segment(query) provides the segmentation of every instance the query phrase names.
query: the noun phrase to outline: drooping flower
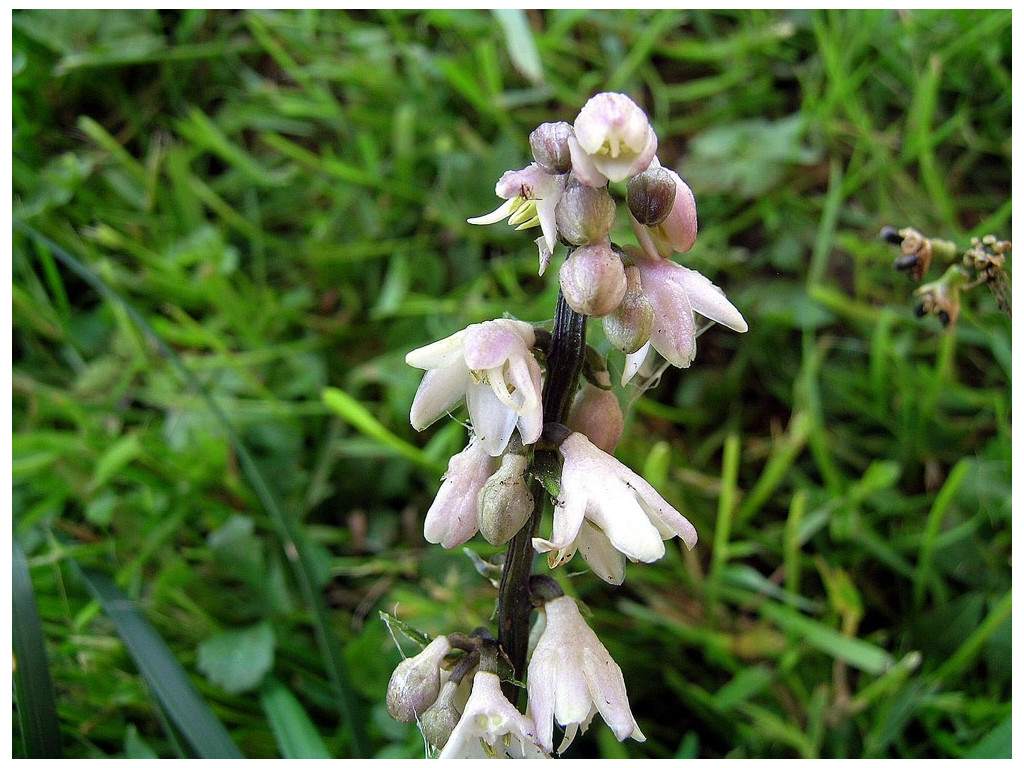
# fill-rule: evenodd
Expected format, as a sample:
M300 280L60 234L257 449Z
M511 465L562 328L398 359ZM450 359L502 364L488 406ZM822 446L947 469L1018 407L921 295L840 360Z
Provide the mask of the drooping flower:
M441 684L440 663L451 648L451 644L446 636L442 635L435 638L417 655L403 660L394 671L390 679L386 696L386 707L391 717L400 722L412 722L437 700Z
M465 398L474 430L486 451L493 456L501 455L513 431L518 427L524 444L536 443L543 425L541 398L541 370L531 350L536 335L528 323L505 318L472 325L442 340L408 353L406 363L427 371L416 393L410 415L411 425L418 430L422 430L453 409Z
M613 548L633 561L654 562L665 554L664 540L678 536L689 549L697 543L695 528L645 480L614 458L593 445L585 435L575 432L565 439L558 448L564 459L558 497L554 501L554 515L551 539L533 538L534 548L541 552L549 552L549 565L554 568L568 561L580 546L580 536L584 522L588 521L607 538ZM591 538L587 546L596 544Z
M531 718L522 714L506 699L501 690L499 677L494 673L478 669L473 679L472 691L458 723L451 733L438 758L473 758L504 757L519 758L546 758L548 753L540 746L536 733L536 726Z
M438 543L447 549L459 546L474 536L478 529L478 512L477 499L479 493L494 470L495 461L485 448L482 441L474 436L465 449L451 458L439 489L424 521L424 538L431 543Z
M549 753L552 749L553 719L566 728L565 736L557 752L562 753L571 743L578 732L586 730L595 714L599 712L620 742L629 737L641 742L646 741L631 712L621 671L596 635L583 618L573 597L563 596L546 603L541 610L544 624L528 667L528 713L534 718L540 743Z
M574 123L574 134L568 138L574 173L583 183L592 186L602 186L608 181L622 181L646 169L654 158L657 148L657 137L642 109L625 94L605 92L592 97L581 110Z
M722 290L698 272L646 251L630 248L627 252L640 270L642 289L653 309L653 322L649 344L627 358L627 368L635 371L646 356L649 348L653 346L671 365L687 368L695 358L697 329L694 312L739 332L745 332L748 327L740 312L728 301Z
M543 233L548 250L553 251L557 243L557 233L555 217L555 209L565 187L566 176L562 174L551 174L535 161L524 169L506 171L496 184L495 193L506 201L491 213L468 219L468 223L478 225L488 225L507 219L509 224L519 230L539 225Z

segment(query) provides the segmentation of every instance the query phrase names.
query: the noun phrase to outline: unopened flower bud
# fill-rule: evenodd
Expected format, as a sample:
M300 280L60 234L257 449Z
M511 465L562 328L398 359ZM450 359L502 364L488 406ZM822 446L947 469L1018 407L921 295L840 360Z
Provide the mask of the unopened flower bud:
M436 700L422 715L420 719L421 732L428 742L438 750L443 749L455 727L459 722L461 715L455 705L455 700L458 687L453 681L449 680L444 683Z
M606 239L614 221L616 206L605 186L597 188L584 185L571 179L555 209L555 220L558 233L563 240L572 245L585 245Z
M565 122L551 122L541 124L530 134L529 141L536 162L551 174L563 174L568 172L571 167L571 158L568 141L568 137L572 132L572 126Z
M635 265L630 263L625 269L626 283L626 290L622 301L614 311L603 318L603 328L606 337L613 346L627 354L631 354L639 350L650 338L654 321L654 313L651 303L642 289L640 269Z
M625 273L621 259L610 247L608 240L576 249L562 265L559 275L559 283L565 299L571 308L581 314L598 317L609 314L619 306L625 294L627 285Z
M442 635L436 638L417 655L403 660L394 671L389 682L386 695L386 708L391 717L400 722L412 722L426 711L429 706L437 699L440 687L440 664L451 648L448 638Z
M528 461L525 456L510 452L503 456L500 468L487 480L478 496L478 520L480 531L488 542L496 546L504 545L522 528L533 512L534 501L525 478Z
M652 164L652 168L660 168L675 185L675 193L670 210L663 220L654 225L645 225L635 214L630 205L632 227L645 252L667 258L674 252L684 253L691 249L697 236L698 227L696 205L692 191L676 172L661 168L656 157Z
M613 391L595 386L587 382L576 395L568 420L567 426L575 432L580 432L587 436L594 445L609 454L613 453L622 433L624 425L624 417L617 397Z
M635 176L627 183L626 194L627 205L632 215L639 223L649 227L657 226L664 221L672 210L676 195L677 188L672 172L662 167L653 166Z

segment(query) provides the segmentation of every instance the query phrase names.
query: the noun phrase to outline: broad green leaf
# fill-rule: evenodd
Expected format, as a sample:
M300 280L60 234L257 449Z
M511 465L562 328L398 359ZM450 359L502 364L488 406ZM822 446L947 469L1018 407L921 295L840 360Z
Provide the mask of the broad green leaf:
M262 622L251 627L222 631L204 640L198 647L197 666L211 682L231 693L240 693L254 690L260 683L273 664L275 641L273 629L269 623Z

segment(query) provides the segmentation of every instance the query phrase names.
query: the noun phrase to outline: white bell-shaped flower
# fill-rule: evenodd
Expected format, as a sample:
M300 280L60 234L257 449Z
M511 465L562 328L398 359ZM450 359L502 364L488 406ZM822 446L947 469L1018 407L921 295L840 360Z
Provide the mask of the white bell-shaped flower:
M577 432L566 438L559 447L564 460L558 496L555 500L551 539L533 538L533 545L539 552L550 552L549 565L555 567L569 561L579 547L584 523L588 522L608 539L612 547L633 561L654 562L665 555L664 540L678 536L689 549L696 544L697 534L691 523L677 511L645 480L613 457L593 445L585 435ZM588 529L583 533L587 547L602 547L603 543ZM607 551L595 550L595 558L608 563ZM614 573L613 564L609 563L604 569Z
M552 750L553 720L565 728L565 736L557 752L562 753L571 743L578 732L586 730L595 714L599 712L620 742L628 737L643 742L645 738L631 713L621 670L583 618L573 598L564 596L548 602L542 609L544 624L529 664L527 685L529 706L528 713L534 718L540 743L548 751Z
M519 712L503 695L498 675L478 669L473 679L472 691L458 723L451 733L438 758L546 758L549 754L540 746L533 720Z
M533 444L539 439L543 424L541 397L543 375L531 349L536 337L531 324L509 319L498 319L472 325L442 340L408 353L406 357L407 364L427 371L418 389L411 409L410 420L415 429L422 430L453 409L465 398L474 431L489 455L496 456L503 452L514 429L518 427L524 444Z

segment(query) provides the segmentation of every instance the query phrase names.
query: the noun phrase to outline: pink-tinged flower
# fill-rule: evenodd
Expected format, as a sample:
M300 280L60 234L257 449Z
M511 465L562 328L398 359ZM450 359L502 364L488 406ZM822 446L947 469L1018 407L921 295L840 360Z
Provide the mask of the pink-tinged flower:
M509 224L519 230L539 225L543 233L548 251L553 251L557 243L557 232L555 218L555 209L565 187L566 176L548 173L539 163L532 163L524 169L506 171L496 184L495 193L506 201L491 213L468 219L468 224L487 225L507 219Z
M649 344L627 358L627 369L635 371L646 357L649 348L653 347L673 366L687 368L695 358L697 329L695 313L742 333L749 328L741 314L728 300L721 289L698 272L649 252L630 248L628 253L640 271L642 288L653 310L653 323Z
M474 536L478 529L478 516L477 501L478 495L488 479L494 472L495 461L485 448L482 441L474 436L466 448L451 458L439 489L424 521L424 537L429 543L441 544L446 550L461 545Z
M574 172L579 180L590 186L602 186L608 181L622 181L646 169L654 158L657 148L657 138L645 113L626 95L619 93L600 93L590 99L581 110L574 123L574 134L568 138Z
M593 631L584 620L573 598L565 595L549 602L540 610L544 624L528 667L528 713L534 718L540 743L548 752L552 750L553 718L566 729L564 738L557 751L561 753L570 745L578 732L586 730L595 714L599 712L620 742L629 737L641 742L646 741L631 712L621 671Z
M695 200L692 191L676 172L669 169L663 169L675 183L675 195L672 207L666 218L653 227L642 224L630 213L630 220L635 233L644 251L650 254L656 253L667 259L673 252L684 253L691 249L696 239L698 226ZM661 167L656 157L651 166Z
M604 546L589 529L583 531L584 522L588 522L608 539L612 547L633 561L652 562L665 555L664 540L678 536L689 549L696 544L697 534L692 524L670 505L648 482L611 456L593 445L585 435L575 432L558 446L564 460L558 497L554 500L554 517L551 539L533 538L535 550L549 553L549 565L554 568L568 561L581 545L581 531L587 548ZM599 549L593 553L603 562L607 562L607 553ZM613 574L616 570L609 565L604 569Z
M462 758L545 758L549 755L539 744L533 720L519 712L502 694L499 677L495 673L478 670L474 676L472 691L460 719L439 755L439 759Z
M528 323L505 318L472 325L447 338L411 352L406 357L407 364L427 371L418 389L411 409L410 420L415 429L422 430L453 409L465 398L475 433L490 456L497 456L503 452L514 429L518 427L525 445L538 441L543 425L541 398L541 370L531 350L535 337L533 329Z

